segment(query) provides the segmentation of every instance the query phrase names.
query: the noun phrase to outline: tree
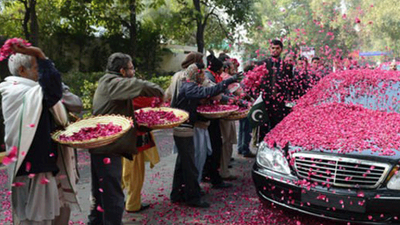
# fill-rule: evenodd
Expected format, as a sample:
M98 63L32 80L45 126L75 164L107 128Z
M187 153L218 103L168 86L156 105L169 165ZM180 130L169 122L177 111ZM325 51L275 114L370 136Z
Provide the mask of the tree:
M112 35L118 33L129 38L129 45L128 49L132 58L136 58L137 54L138 23L137 19L137 15L142 12L147 8L157 8L165 4L164 0L119 0L115 1L101 0L97 0L92 3L93 17L95 17L96 23L98 26L102 26L106 29L106 33L103 35Z
M175 0L180 4L181 8L179 15L184 24L188 26L194 22L196 26L196 40L198 51L203 53L205 45L204 39L206 28L209 23L211 18L214 18L220 25L221 30L225 33L225 38L230 38L230 31L233 31L235 27L249 21L252 15L252 11L254 0L191 0L193 1L185 0ZM206 35L213 35L209 33Z
M37 0L7 0L3 3L6 9L7 8L18 8L19 10L21 3L24 9L20 11L22 11L23 17L21 18L17 15L10 13L10 19L14 18L18 22L16 23L21 22L22 29L24 35L27 40L34 45L38 45L39 41L39 31L38 18L36 12ZM4 9L4 13L8 10ZM1 20L9 20L7 19L1 18L3 19Z
M362 36L365 41L364 48L368 50L383 51L393 51L396 56L400 55L400 45L399 41L400 33L400 17L398 13L400 9L400 5L396 1L390 0L367 0L362 2L359 6L360 28L360 32Z
M269 45L269 40L277 38L284 40L285 48L297 54L302 46L307 46L314 47L318 55L330 60L332 56L339 56L344 52L348 52L355 48L358 41L358 36L355 23L342 18L341 8L344 8L343 4L349 4L353 1L344 1L336 0L332 1L314 0L310 1L306 0L285 0L279 1L267 0L263 0L256 4L258 18L255 21L255 26L249 29L250 44L251 48L248 52L251 53L258 49L262 50L258 56L262 57L269 53L265 50Z

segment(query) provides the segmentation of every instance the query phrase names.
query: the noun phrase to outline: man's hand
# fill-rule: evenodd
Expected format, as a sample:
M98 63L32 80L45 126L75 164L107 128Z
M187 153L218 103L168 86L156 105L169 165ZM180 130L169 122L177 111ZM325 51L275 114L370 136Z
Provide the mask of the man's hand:
M237 82L241 83L239 82L241 81L244 79L244 75L243 72L239 72L241 73L238 73L233 76L237 81Z
M46 59L45 55L41 49L37 47L29 46L29 47L22 44L13 44L11 47L14 52L23 54L30 55L34 57L36 57L40 59Z
M242 108L249 108L249 102L241 100L237 100L236 105L237 105Z

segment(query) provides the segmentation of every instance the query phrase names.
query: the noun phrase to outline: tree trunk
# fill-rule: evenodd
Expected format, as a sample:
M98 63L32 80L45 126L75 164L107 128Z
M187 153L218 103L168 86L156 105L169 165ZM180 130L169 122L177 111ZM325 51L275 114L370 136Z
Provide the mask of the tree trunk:
M204 49L204 31L206 23L203 24L202 22L203 18L203 15L201 11L200 0L193 0L193 3L196 11L198 11L196 19L197 26L196 39L198 50L198 52L203 53Z
M134 60L137 54L136 55L137 43L137 34L136 15L136 0L130 0L130 7L129 5L130 11L130 25L129 29L130 33L130 55L131 55L133 60Z
M23 30L25 37L26 40L30 40L30 33L28 28L28 24L30 19L30 9L27 2L25 1L23 1L24 6L25 10L24 19L22 25Z
M197 26L196 39L198 49L197 51L201 53L205 52L204 51L204 32L205 24L204 26L201 22L197 22Z
M39 39L38 34L39 36L39 29L36 12L36 0L30 0L29 8L30 10L30 39L29 39L32 45L37 46L38 46Z

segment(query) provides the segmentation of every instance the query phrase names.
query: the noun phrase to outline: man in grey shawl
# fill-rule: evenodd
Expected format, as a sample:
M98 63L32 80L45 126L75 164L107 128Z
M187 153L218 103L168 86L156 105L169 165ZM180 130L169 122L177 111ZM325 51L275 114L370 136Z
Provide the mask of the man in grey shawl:
M137 126L135 126L125 134L125 135L115 142L105 146L90 150L91 156L92 196L92 205L88 224L93 225L122 225L122 218L125 206L124 201L124 194L122 188L122 163L121 156L132 160L132 154L137 154L136 143L136 134ZM117 52L113 54L108 58L106 74L100 78L98 86L94 95L93 104L93 114L96 115L121 115L134 118L134 110L132 100L138 96L153 97L163 97L164 93L163 89L157 85L134 77L135 71L132 59L129 55ZM108 163L104 163L105 159Z

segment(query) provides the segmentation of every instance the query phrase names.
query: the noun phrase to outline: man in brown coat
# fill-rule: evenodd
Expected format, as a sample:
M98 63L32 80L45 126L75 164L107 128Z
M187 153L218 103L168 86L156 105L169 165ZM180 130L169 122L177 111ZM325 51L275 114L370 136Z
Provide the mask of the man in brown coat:
M136 127L130 130L121 138L114 143L109 145L91 150L92 195L93 201L88 224L93 225L118 225L122 224L122 217L124 209L124 194L121 186L122 168L121 156L132 159L132 154L137 153L136 146ZM108 58L107 69L106 73L99 81L98 87L95 93L93 103L93 115L118 114L134 118L134 109L132 103L132 99L139 96L156 97L163 97L164 91L156 84L135 78L134 77L135 70L130 56L122 53L114 53Z

